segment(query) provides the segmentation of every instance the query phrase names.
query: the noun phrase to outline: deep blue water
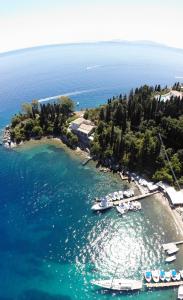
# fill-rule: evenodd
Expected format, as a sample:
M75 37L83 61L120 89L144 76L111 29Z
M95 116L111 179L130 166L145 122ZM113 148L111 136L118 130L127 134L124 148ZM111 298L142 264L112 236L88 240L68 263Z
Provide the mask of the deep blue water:
M95 44L88 44L68 45L37 48L3 54L0 55L0 119L7 121L6 115L18 110L22 102L68 93L81 93L71 97L75 100L80 102L79 108L91 107L105 102L107 98L120 93L126 93L132 88L144 84L157 84L168 85L177 81L176 77L183 76L183 50L178 50L161 46L144 45L131 43L99 43Z
M144 270L148 268L168 268L164 263L164 255L161 249L161 243L179 239L179 234L173 221L164 207L153 198L142 202L143 210L137 213L132 213L121 217L114 209L103 214L93 214L90 209L95 196L104 195L109 192L125 188L118 178L109 174L102 174L96 170L93 164L83 167L80 158L72 155L63 149L50 144L42 144L34 146L29 146L12 151L0 147L0 231L1 235L0 244L0 300L53 299L57 300L88 299L140 299L176 299L177 290L166 290L148 291L132 294L121 294L107 293L90 285L90 280L94 278L108 278L113 275L115 268L118 263L117 276L131 278L141 278ZM0 128L9 121L10 115L18 110L21 102L28 101L32 99L79 91L94 90L87 93L83 93L73 96L74 100L80 102L80 107L90 107L105 102L108 97L121 92L127 92L130 88L139 84L150 83L172 84L177 76L182 76L183 58L182 51L162 47L103 43L92 45L73 45L41 48L0 55ZM182 254L180 250L175 264L169 266L183 268Z

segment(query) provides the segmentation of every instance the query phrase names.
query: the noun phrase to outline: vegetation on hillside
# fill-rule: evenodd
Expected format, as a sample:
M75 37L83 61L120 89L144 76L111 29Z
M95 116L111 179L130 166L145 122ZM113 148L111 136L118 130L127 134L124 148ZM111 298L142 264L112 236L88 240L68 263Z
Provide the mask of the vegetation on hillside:
M167 87L162 89L160 85L153 87L145 85L130 91L129 97L120 95L108 100L108 103L96 109L87 110L84 117L93 120L97 126L94 139L91 145L91 152L101 163L109 166L118 163L130 169L148 173L154 180L165 180L170 183L173 183L173 177L159 138L160 133L163 140L174 171L178 179L180 184L183 184L183 100L179 97L175 96L171 96L170 100L163 102L157 94L161 95L167 92ZM181 90L181 84L175 83L173 87L176 90Z
M11 139L17 143L19 143L22 141L28 140L31 138L40 138L44 136L48 136L52 135L56 136L61 135L65 136L65 139L70 146L75 146L78 142L78 137L71 132L67 130L68 123L67 120L73 116L74 104L72 100L67 97L61 97L57 103L49 104L51 103L43 104L39 104L39 102L35 100L32 101L32 103L24 103L22 106L22 112L16 115L12 118L11 127Z

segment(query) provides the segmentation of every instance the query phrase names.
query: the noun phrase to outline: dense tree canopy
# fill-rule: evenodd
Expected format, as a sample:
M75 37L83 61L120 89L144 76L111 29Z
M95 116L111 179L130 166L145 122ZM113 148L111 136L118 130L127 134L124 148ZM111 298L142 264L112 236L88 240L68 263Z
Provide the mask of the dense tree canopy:
M34 138L40 138L43 136L54 135L56 136L65 134L65 135L70 146L76 145L78 141L77 136L70 132L67 132L67 121L69 117L73 114L74 108L74 104L72 100L67 97L61 97L58 101L58 103L39 104L38 101L34 100L30 103L26 103L22 104L22 113L16 115L12 118L11 129L11 136L12 140L18 143L24 140L28 140L33 137Z
M107 104L95 109L85 111L85 117L90 119L96 123L97 127L93 143L91 145L91 151L103 164L110 165L117 162L124 166L144 172L145 171L156 180L160 180L164 179L170 183L174 183L170 167L167 161L159 139L159 133L161 134L172 164L174 171L182 183L183 179L183 101L182 97L174 95L170 95L170 99L165 101L161 100L161 96L169 92L166 86L163 90L159 84L154 87L145 85L130 91L128 97L125 95L109 99ZM177 91L181 90L181 84L176 82L172 88Z

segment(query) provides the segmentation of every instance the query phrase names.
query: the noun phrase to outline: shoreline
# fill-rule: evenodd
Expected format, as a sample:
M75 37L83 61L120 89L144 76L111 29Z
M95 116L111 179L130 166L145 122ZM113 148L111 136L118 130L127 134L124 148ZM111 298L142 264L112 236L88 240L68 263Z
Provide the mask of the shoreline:
M12 149L13 150L18 151L23 148L26 149L41 145L42 144L48 145L52 145L58 148L64 149L69 155L82 159L86 160L90 154L86 151L85 151L79 147L75 148L77 149L72 149L65 144L60 137L53 137L49 138L47 137L43 137L40 139L31 139L28 141L22 142L19 144L11 143L14 144L9 146L4 144L3 142L3 146L8 149ZM156 200L160 201L162 205L166 207L173 219L176 227L180 235L183 237L183 222L181 217L176 208L172 209L167 198L162 192L158 192L157 194L153 195L154 196ZM141 194L142 192L141 188L142 188L137 182L133 181L129 182L127 181L129 187L135 189L136 193ZM97 169L95 165L95 169L99 172L101 172L101 171L105 173L105 169L102 165L98 168ZM113 174L111 175L114 175L111 169L107 171ZM118 171L116 174L120 175ZM93 158L91 162L94 162ZM119 175L119 179L120 181L120 177Z
M160 201L163 206L168 210L174 221L176 227L180 235L183 237L183 222L180 216L176 210L176 208L174 209L171 208L169 204L169 202L166 196L161 192L158 193L154 195L154 196L156 200ZM168 241L171 242L177 242L175 241Z

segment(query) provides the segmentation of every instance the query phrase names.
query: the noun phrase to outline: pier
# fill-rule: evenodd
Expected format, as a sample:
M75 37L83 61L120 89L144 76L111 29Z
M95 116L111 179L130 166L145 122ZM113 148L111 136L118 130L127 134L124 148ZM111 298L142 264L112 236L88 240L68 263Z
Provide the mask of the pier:
M121 173L123 172L119 172L120 177L122 181L124 180L128 180L130 178L127 176L125 176Z
M153 195L159 192L160 191L156 191L148 193L135 196L134 196L120 200L114 200L112 201L114 206L118 206L119 204L128 202L141 200L148 197Z
M144 285L148 288L160 288L169 287L173 287L183 285L183 281L173 281L175 282L170 281L172 282L167 282L151 283L147 283Z
M92 159L93 158L89 157L87 159L83 161L82 165L85 166L88 162L92 160Z

